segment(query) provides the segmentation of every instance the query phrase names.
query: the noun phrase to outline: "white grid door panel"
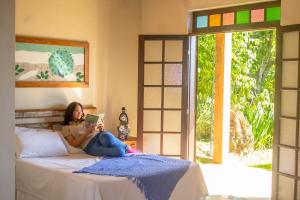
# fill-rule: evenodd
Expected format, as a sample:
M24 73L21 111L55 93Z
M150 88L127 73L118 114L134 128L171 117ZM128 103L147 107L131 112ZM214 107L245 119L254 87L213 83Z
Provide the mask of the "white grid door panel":
M275 122L275 128L273 152L273 178L272 199L284 200L287 199L300 199L300 194L298 191L300 187L299 183L300 179L299 150L299 125L300 115L299 111L300 107L299 87L300 83L299 77L300 69L299 63L300 51L300 25L293 25L291 26L283 26L278 29L277 39L277 66L276 70L277 74L276 83Z
M138 147L145 153L154 153L175 158L186 158L186 141L187 135L186 131L187 87L187 47L188 43L187 36L153 36L140 36L139 47L139 83L138 128Z

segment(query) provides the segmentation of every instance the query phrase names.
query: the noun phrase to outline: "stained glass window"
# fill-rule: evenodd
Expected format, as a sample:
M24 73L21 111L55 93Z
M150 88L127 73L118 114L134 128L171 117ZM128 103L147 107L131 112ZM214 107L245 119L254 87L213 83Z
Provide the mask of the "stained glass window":
M255 10L251 10L251 22L253 23L260 22L264 22L264 9L257 9Z
M206 28L208 26L208 22L206 21L208 21L208 17L206 16L197 16L197 26L196 24L197 28Z
M237 14L237 24L248 24L249 22L249 11L247 10L245 11L238 11Z
M281 10L280 5L280 1L273 2L255 3L257 4L246 5L216 9L199 11L195 11L193 14L193 21L196 23L193 23L193 33L207 33L219 31L224 31L241 30L246 27L250 29L255 29L263 27L273 28L280 24Z
M234 23L234 12L230 12L232 13L224 13L223 16L223 25L233 25Z
M272 8L267 8L266 22L267 21L276 21L280 20L281 10L280 12L280 7L270 7Z
M210 27L219 26L221 25L221 15L219 14L213 14L215 15L210 15L209 18L209 25Z

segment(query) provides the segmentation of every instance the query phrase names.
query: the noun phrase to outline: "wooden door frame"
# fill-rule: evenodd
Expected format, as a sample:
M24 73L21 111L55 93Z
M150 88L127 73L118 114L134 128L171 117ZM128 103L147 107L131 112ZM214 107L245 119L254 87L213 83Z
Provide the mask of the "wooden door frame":
M281 7L281 0L265 2L260 3L256 3L230 7L197 11L193 12L192 19L193 17L192 24L192 32L189 34L192 36L196 36L210 34L214 34L230 32L241 31L252 31L270 29L276 29L276 35L280 26L280 21L266 21L267 8L274 7ZM211 27L207 25L207 27L203 28L197 29L196 21L198 16L207 16L208 18L207 22L209 25L209 19L210 15L216 15L214 14L221 15L231 12L235 13L239 11L244 11L246 10L250 12L249 20L250 24L236 24L237 18L234 14L234 24L230 25L222 25L223 20L222 16L221 19L220 26L215 26ZM252 23L251 20L251 11L254 9L264 9L264 22L260 22ZM275 132L276 131L276 127L274 127L274 136L279 133ZM277 101L275 96L274 102L276 107ZM198 65L198 56L196 56L196 62ZM215 159L219 160L220 156L219 154ZM197 105L197 100L195 97L195 105ZM197 110L197 106L195 106L195 115ZM194 150L194 155L196 155L196 147ZM197 84L196 82L196 92L198 91ZM275 84L279 81L275 80ZM196 127L196 119L194 126ZM195 132L196 137L196 129L194 127ZM198 69L196 74L198 74ZM215 145L220 145L219 143ZM196 55L198 55L198 51ZM275 120L274 118L274 122L276 122ZM276 70L277 72L277 65ZM277 88L274 89L277 90ZM196 140L195 143L196 146ZM197 82L197 77L196 80Z
M214 154L212 160L213 162L217 163L221 163L222 161L222 136L218 136L216 140L218 144L215 144L215 136L214 139L214 143L213 148L215 149L216 146L221 148L218 148L217 152L214 150ZM276 92L278 89L277 83L280 82L277 77L278 72L281 76L281 73L278 68L278 64L276 61L275 71L276 74L275 79L275 90L274 107L279 104L280 104L280 98L278 101L277 97ZM223 104L223 99L218 98L218 101L215 101L215 104L218 104L221 109ZM276 41L278 40L278 30L281 27L277 26L272 28L276 31ZM279 132L276 131L276 127L274 127L274 132L273 147L274 145L275 135L277 136ZM221 123L223 122L223 118L218 118L219 120L215 123L214 121L214 126L216 126L216 123ZM278 47L277 42L276 43L276 60L277 60ZM218 33L213 32L216 34L222 34L227 32L216 32ZM274 124L276 124L275 113L274 111ZM224 76L224 71L223 69L222 74L218 74L221 76ZM197 37L201 35L207 35L207 33L203 33L205 34L201 34L197 35ZM197 106L195 106L195 115L197 112ZM196 93L198 90L197 83L196 84ZM195 105L197 105L197 99L195 99ZM270 29L269 25L265 30ZM198 56L197 55L197 60L196 62L198 65ZM198 69L196 73L196 77L198 74ZM219 111L218 114L223 113L223 112ZM224 51L224 48L219 51ZM256 29L252 30L250 31L256 31ZM195 121L195 128L196 126L196 119ZM215 156L215 151L218 154L216 155ZM248 29L244 31L249 31L249 29ZM216 98L216 94L214 98L215 100ZM216 110L214 108L214 114ZM195 136L196 134L196 128L195 130ZM222 82L223 80L224 79L220 80ZM198 51L196 55L199 53ZM223 92L221 95L223 96ZM258 31L261 30L260 28ZM216 87L215 85L214 90ZM196 152L195 151L195 154L196 156ZM239 31L241 31L240 28ZM218 51L217 48L216 51ZM197 81L197 77L196 80ZM196 151L196 147L195 150Z

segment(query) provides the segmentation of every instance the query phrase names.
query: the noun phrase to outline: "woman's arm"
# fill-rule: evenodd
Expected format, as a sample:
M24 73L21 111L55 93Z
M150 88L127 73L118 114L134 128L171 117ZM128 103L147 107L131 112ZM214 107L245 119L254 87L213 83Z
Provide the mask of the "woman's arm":
M95 130L95 126L89 126L91 127L87 128L85 133L81 135L79 136L81 137L76 138L72 135L67 136L66 139L70 145L74 147L78 147L86 140L87 136L91 134Z

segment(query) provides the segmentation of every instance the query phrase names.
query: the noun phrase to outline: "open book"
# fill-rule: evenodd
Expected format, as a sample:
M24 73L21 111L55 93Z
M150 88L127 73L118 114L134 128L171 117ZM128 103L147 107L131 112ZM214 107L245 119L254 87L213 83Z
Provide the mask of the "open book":
M104 122L104 113L99 113L101 114L87 114L85 118L85 122L86 126L92 125L93 124L98 125Z

